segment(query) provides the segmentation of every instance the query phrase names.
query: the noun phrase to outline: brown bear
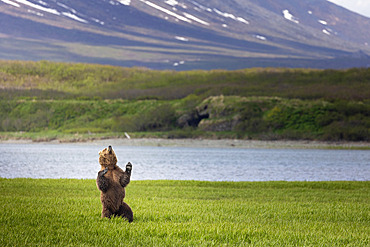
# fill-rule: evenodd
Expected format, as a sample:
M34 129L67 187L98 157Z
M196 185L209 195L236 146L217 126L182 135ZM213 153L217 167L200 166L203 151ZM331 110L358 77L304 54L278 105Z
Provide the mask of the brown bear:
M129 162L126 166L126 171L124 171L119 167L117 165L117 158L111 146L108 147L99 152L99 162L101 166L101 169L98 173L96 181L98 189L102 192L100 197L102 205L102 212L101 216L102 218L106 217L109 218L112 216L120 216L126 218L129 222L133 222L133 213L131 209L123 200L125 196L125 187L129 184L132 168L132 164Z

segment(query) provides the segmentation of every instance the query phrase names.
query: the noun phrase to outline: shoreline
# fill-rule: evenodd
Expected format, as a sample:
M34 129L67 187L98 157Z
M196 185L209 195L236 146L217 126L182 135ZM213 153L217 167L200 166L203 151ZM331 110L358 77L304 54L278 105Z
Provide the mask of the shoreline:
M108 138L106 139L99 139L79 141L71 141L57 140L59 139L48 141L34 141L30 139L14 139L0 140L0 144L64 144L85 145L87 144L91 145L104 146L108 145L117 146L144 146L167 147L212 148L234 148L257 149L349 149L370 150L370 142L335 142L313 141L299 140L295 141L289 140L273 140L269 141L259 140L220 139L174 139L152 138L134 138L130 139L124 138Z

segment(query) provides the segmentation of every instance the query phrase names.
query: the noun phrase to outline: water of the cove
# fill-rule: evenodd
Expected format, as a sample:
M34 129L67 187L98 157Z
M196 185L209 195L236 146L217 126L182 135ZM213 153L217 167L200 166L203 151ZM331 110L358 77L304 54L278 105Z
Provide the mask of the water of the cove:
M118 165L123 169L129 160L133 165L132 180L196 180L219 181L274 181L278 180L293 181L331 181L335 180L364 181L370 180L370 151L352 150L281 149L248 149L226 148L195 148L173 147L147 147L113 146L118 159ZM0 144L1 157L0 162L0 177L7 178L23 177L28 178L64 178L95 179L100 168L98 161L98 152L105 147L89 144Z

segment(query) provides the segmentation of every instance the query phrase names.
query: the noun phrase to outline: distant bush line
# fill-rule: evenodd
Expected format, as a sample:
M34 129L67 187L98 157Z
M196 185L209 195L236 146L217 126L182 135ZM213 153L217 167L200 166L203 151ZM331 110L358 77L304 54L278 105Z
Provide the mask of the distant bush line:
M164 71L154 71L142 68L126 68L98 65L43 62L0 61L0 132L39 132L56 131L64 133L110 133L114 132L157 133L162 137L173 138L195 138L193 137L260 139L272 140L279 139L296 139L342 141L370 141L370 69L326 70L258 68L233 71L188 71L184 72Z
M163 137L172 138L183 138L203 136L217 138L244 138L273 140L278 139L296 139L342 141L370 141L370 104L361 102L309 100L287 99L267 97L213 96L202 100L199 96L191 95L183 99L170 101L150 100L22 100L0 100L0 132L36 132L54 130L66 133L94 133L117 132L163 132Z

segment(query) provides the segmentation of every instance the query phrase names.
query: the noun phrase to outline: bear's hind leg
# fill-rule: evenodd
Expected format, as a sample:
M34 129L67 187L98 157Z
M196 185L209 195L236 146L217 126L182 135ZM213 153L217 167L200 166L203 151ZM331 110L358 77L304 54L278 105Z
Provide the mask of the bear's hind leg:
M129 222L131 223L133 220L133 212L129 205L124 202L122 202L122 204L119 209L118 214L118 215L128 219Z
M113 214L111 211L105 208L104 207L101 214L101 218L111 218L111 217Z

